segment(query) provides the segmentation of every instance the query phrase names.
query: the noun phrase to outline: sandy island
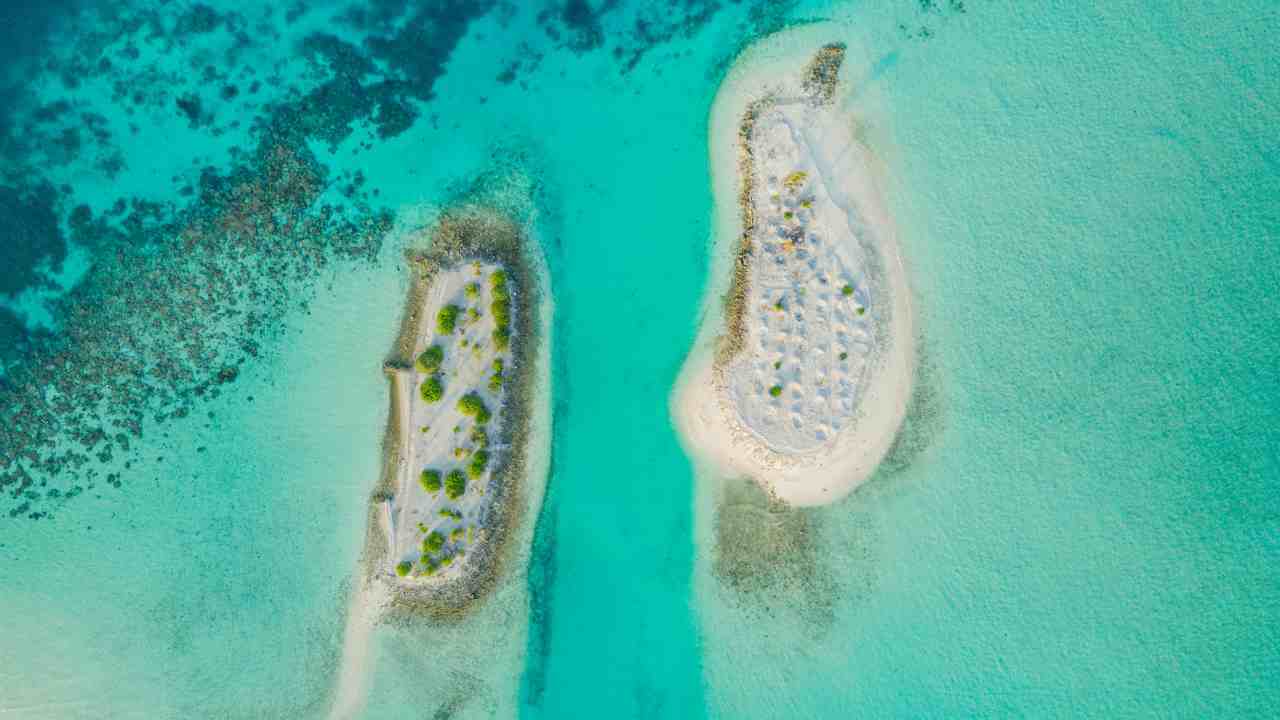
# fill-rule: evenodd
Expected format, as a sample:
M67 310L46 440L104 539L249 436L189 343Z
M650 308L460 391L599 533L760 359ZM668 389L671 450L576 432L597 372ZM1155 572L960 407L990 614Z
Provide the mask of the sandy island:
M855 136L856 120L842 103L849 89L840 76L847 48L841 43L823 44L820 30L807 29L770 37L743 53L722 84L711 111L710 138L718 247L699 340L683 371L672 402L676 424L694 457L726 475L748 475L779 500L799 507L834 502L867 479L887 453L905 417L912 379L913 335L909 290L892 223L882 204L874 158Z
M533 533L524 520L538 511L548 471L550 439L550 373L547 338L552 317L545 265L524 228L498 211L467 204L446 212L433 231L430 249L410 256L413 273L399 334L385 366L391 396L381 478L372 495L365 549L352 597L330 718L354 718L363 706L371 664L371 628L386 619L424 618L434 623L457 623L469 615L526 558Z

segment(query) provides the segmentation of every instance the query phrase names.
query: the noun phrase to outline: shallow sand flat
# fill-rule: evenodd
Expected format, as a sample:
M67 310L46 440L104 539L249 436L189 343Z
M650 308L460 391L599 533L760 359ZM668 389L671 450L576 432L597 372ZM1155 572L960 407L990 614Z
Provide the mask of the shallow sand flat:
M825 45L818 32L807 30L803 39L793 33L768 39L744 53L724 82L713 107L710 136L720 251L698 344L684 372L675 397L675 418L694 455L728 474L747 474L783 501L797 505L816 505L838 500L870 475L890 446L905 415L913 355L909 294L892 224L879 197L875 156L855 139L856 118L841 103L849 90L844 74L817 84L809 70L820 57L828 68L839 67L844 47ZM735 299L726 306L717 301L726 296ZM743 264L735 279L734 262Z

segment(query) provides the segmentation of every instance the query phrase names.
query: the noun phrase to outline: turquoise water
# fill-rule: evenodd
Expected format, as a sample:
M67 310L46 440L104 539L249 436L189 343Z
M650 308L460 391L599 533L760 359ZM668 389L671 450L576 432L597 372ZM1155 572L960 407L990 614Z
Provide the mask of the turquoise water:
M279 127L329 174L322 198L359 223L385 209L394 225L372 253L345 253L337 241L204 245L209 260L242 273L259 321L222 335L232 294L183 305L182 282L150 284L130 326L109 299L59 304L38 263L57 239L9 230L9 283L0 294L4 409L36 397L24 363L51 363L44 328L90 328L67 347L119 383L145 384L154 402L128 449L5 490L0 527L0 711L11 717L325 717L387 408L379 364L395 330L405 281L400 248L479 172L525 174L555 292L552 473L534 531L531 567L460 627L378 628L365 717L915 717L919 716L1262 717L1280 703L1280 541L1277 269L1280 265L1280 96L1272 3L1072 4L906 2L689 5L681 11L627 2L584 16L536 7L405 5L410 27L433 27L394 53L363 41L390 31L327 4L288 20L283 9L226 20L206 33L192 4L135 4L136 59L110 26L54 12L23 27L51 33L46 67L6 118L0 184L29 193L50 181L63 236L91 257L87 289L124 254L170 259L180 235L77 234L69 219L79 202L105 217L122 196L199 209L208 197L178 192L206 167L254 166L255 128L328 77L302 60L301 39L324 28L416 78L406 92L420 117L399 128L361 92L330 96L329 113L349 112L356 132L331 138L329 125ZM853 99L867 141L884 161L921 321L923 394L903 452L875 479L838 505L802 513L810 533L794 572L759 594L727 589L715 575L715 483L695 477L668 418L668 393L695 335L710 256L706 114L725 67L754 36L787 23L833 17L864 58L868 92ZM95 348L141 348L114 328L144 327L198 381L233 363L239 375L208 393L176 390L158 363L127 376ZM25 131L22 103L49 103L58 92L100 108L111 134L55 143L63 125L95 126L74 113ZM80 448L77 420L64 411L51 433L58 452ZM136 104L112 98L111 72L156 96ZM182 128L160 163L137 137ZM174 98L202 87L201 121L189 123ZM11 418L0 438L7 473L21 439ZM269 67L262 57L283 61L276 83L264 69L255 94L243 66ZM98 79L68 89L56 70L74 66ZM46 226L2 203L6 228ZM174 306L199 321L183 329L161 319ZM209 346L186 356L191 329L206 328ZM165 261L149 265L153 280L187 271ZM155 57L183 73L143 73ZM109 182L112 150L126 163Z

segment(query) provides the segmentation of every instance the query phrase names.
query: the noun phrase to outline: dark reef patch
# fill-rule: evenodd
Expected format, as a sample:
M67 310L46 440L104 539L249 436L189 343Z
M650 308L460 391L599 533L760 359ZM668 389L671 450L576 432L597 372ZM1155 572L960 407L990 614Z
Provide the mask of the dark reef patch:
M0 283L0 296L17 294L29 287L52 285L51 281L41 271L42 267L52 272L59 271L67 254L67 244L58 225L57 193L53 187L46 183L37 187L22 189L0 185Z
M830 624L838 588L829 570L821 563L817 548L822 510L792 507L771 497L750 479L727 480L722 487L714 519L715 545L712 558L712 572L727 591L726 595L738 608L771 616L781 613L799 614L814 632L821 632Z
M46 337L9 369L0 393L0 486L10 507L51 500L62 501L96 485L94 463L109 463L117 450L126 452L146 423L186 417L201 398L217 397L263 340L276 331L285 313L306 298L298 291L333 261L372 261L390 224L389 216L362 210L349 220L335 207L317 203L325 184L325 170L306 151L266 141L251 164L224 175L210 171L202 177L199 203L174 216L163 206L138 202L118 225L81 207L71 214L72 239L98 251L100 259L81 284L53 304L62 332Z

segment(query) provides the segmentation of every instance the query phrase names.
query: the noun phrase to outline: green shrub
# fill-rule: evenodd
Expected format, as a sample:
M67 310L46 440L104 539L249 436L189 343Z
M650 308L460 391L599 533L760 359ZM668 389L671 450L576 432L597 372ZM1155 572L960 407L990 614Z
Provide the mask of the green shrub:
M510 335L507 327L497 327L493 333L493 338L496 350L500 352L507 350L509 346Z
M856 314L860 316L864 315L867 308L860 306L856 309Z
M475 452L470 461L467 469L468 475L474 480L478 480L486 469L489 458L489 454L484 450L479 450Z
M473 443L479 448L483 448L487 447L489 439L487 433L483 427L476 426L472 431L470 438Z
M479 295L479 285L473 282L466 285L464 292L468 299L476 299Z
M499 357L495 357L492 363L492 367L495 373L500 373L504 372L505 368L505 364L503 358Z
M508 327L510 323L510 305L509 300L503 299L496 299L491 304L490 309L497 327L502 328Z
M505 301L509 299L509 289L504 285L492 288L492 295L495 300L500 300Z
M396 565L395 570L398 576L403 577L407 576L412 567L411 563L407 561L403 561Z
M488 381L488 389L491 391L496 393L500 391L503 383L503 377L500 372L496 372L491 375Z
M461 310L458 306L450 304L440 309L437 315L437 333L444 335L448 335L453 333L456 326L458 316Z
M438 512L439 516L456 520L462 520L463 516L461 512L454 509L446 508L441 508Z
M465 532L464 528L458 527L453 530L450 534L450 540L455 543L459 542L465 538Z
M441 487L441 473L433 469L424 469L420 476L420 483L424 490L429 493L435 493L439 491Z
M443 348L438 345L433 345L424 351L417 359L416 366L419 371L425 373L433 373L440 369L443 362L444 356Z
M768 391L771 396L776 398L780 396L783 389L781 385L774 385Z
M454 469L447 474L445 481L445 490L447 497L451 500L456 500L466 493L467 482L466 477L461 470Z
M491 287L495 288L500 287L505 287L507 278L505 271L501 270L495 270L489 277Z
M841 352L839 355L839 359L842 361L846 360L848 356L848 352Z
M424 554L437 553L444 545L446 540L444 535L437 531L432 531L422 542L422 547Z
M466 394L458 400L457 407L459 411L466 415L473 417L477 416L486 409L484 401L478 394L472 392Z
M470 322L478 321L481 315L477 308L472 307L467 309L467 315Z
M443 386L439 374L432 376L422 383L420 387L420 392L422 399L426 402L431 403L438 402L443 396Z
M847 297L853 294L854 288L849 284L845 284L841 289L842 295Z
M483 425L487 423L491 420L491 414L487 407L482 407L475 417L475 422L479 425Z

